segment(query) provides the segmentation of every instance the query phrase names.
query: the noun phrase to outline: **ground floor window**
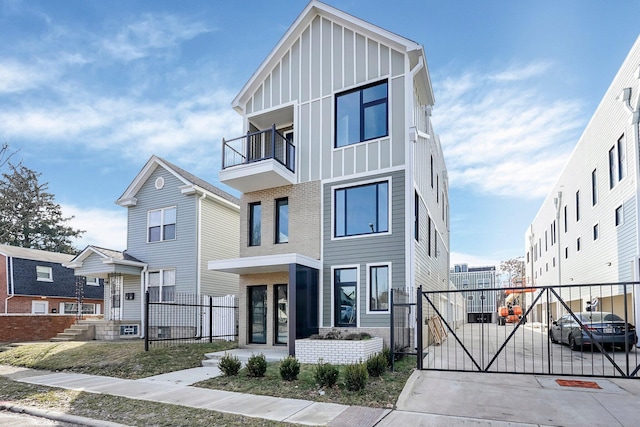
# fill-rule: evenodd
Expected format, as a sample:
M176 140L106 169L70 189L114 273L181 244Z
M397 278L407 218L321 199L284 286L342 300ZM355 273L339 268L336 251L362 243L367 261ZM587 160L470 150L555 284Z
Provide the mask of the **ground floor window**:
M274 286L275 321L276 327L274 328L275 332L275 344L287 344L288 340L288 299L287 284L279 284Z
M78 303L65 302L60 304L60 313L69 314L78 314ZM83 303L82 305L81 314L99 314L99 304L89 303Z
M335 324L339 327L357 327L357 281L358 270L355 266L348 268L338 268L334 270L334 274L335 308Z
M148 276L148 280L149 302L174 302L175 284L176 271L173 268L168 270L162 270L150 272Z
M387 312L389 309L389 282L390 284L389 274L390 270L389 265L373 265L369 267L369 286L368 290L369 296L369 306L368 308L370 312Z

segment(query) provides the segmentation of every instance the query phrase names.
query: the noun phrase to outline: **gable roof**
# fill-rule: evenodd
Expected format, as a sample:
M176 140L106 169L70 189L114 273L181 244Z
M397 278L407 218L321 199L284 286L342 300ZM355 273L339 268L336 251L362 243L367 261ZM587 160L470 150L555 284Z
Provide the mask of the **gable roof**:
M20 247L2 244L0 246L0 254L10 257L17 258L48 262L58 263L62 264L67 262L74 258L74 255L60 253Z
M425 81L423 88L426 92L431 104L435 103L429 74L426 69L427 68L426 59L422 45L418 43L377 26L317 0L311 0L292 24L259 67L245 84L232 102L232 106L239 114L244 114L243 107L245 97L249 97L260 85L276 62L301 34L306 27L318 15L350 28L357 28L359 32L373 38L385 40L387 44L402 52L412 53L412 62L421 63L420 75Z
M171 173L178 179L184 183L184 186L180 187L183 194L206 194L234 208L239 209L240 200L228 193L197 177L183 169L153 154L122 195L118 199L116 203L123 207L132 206L136 204L135 196L142 186L156 169L158 167L162 167Z
M103 262L113 264L133 265L142 267L147 264L130 255L125 251L118 251L99 247L97 246L89 245L79 254L68 261L65 266L70 268L81 267L84 260L94 254L103 259Z

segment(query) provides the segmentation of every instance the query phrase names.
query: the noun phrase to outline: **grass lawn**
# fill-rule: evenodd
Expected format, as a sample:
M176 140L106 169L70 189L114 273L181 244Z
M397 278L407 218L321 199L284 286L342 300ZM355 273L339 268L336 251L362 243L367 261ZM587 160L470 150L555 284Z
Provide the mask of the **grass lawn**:
M0 376L0 401L9 401L15 405L34 407L41 409L54 411L135 426L174 426L178 427L205 426L230 426L267 427L291 425L267 420L220 413L203 409L190 408L176 405L164 404L101 394L96 394L74 391L17 382Z
M297 380L290 382L282 380L279 373L280 362L268 363L266 374L263 378L252 378L247 375L246 369L242 369L237 376L223 376L211 379L195 384L196 386L214 389L240 392L252 394L291 398L333 403L391 409L395 407L396 402L407 380L413 371L416 365L415 357L407 357L395 364L395 372L388 371L378 378L369 377L365 389L356 392L348 391L343 381L343 366L339 366L340 372L336 386L332 388L320 390L314 379L314 371L315 365L301 365L300 373Z
M89 342L46 342L20 345L0 353L0 364L55 371L67 371L129 379L137 379L179 370L199 367L206 353L236 348L235 342L221 342L209 344L190 344L161 347L151 347L149 352L144 352L144 343L140 341L112 342L91 341Z

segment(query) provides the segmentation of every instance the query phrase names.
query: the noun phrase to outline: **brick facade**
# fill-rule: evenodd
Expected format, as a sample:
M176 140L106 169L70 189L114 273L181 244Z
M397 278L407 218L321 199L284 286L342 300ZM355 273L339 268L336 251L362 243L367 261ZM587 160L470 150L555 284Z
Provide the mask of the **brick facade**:
M54 337L61 332L75 323L76 319L76 315L17 315L0 315L0 342L17 342L47 340Z
M32 301L48 301L48 313L53 314L60 313L60 303L66 302L73 303L77 302L77 298L43 298L36 296L13 296L7 300L3 299L3 305L6 300L6 313L13 314L23 313L28 314L32 313ZM84 298L83 303L88 304L100 304L100 314L104 312L103 300L99 299L88 299Z
M321 362L342 365L364 362L371 356L382 352L383 348L383 342L382 338L372 338L367 340L320 340L310 339L296 340L296 357L301 363L308 364L315 364Z

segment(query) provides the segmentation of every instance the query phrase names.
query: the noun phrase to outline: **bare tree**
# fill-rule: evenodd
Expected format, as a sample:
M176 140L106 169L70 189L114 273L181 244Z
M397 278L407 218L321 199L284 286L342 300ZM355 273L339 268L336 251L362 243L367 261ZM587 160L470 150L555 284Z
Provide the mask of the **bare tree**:
M525 275L525 264L522 258L515 258L500 262L500 270L505 273L509 274L509 283L508 287L523 286L525 285L524 281Z

